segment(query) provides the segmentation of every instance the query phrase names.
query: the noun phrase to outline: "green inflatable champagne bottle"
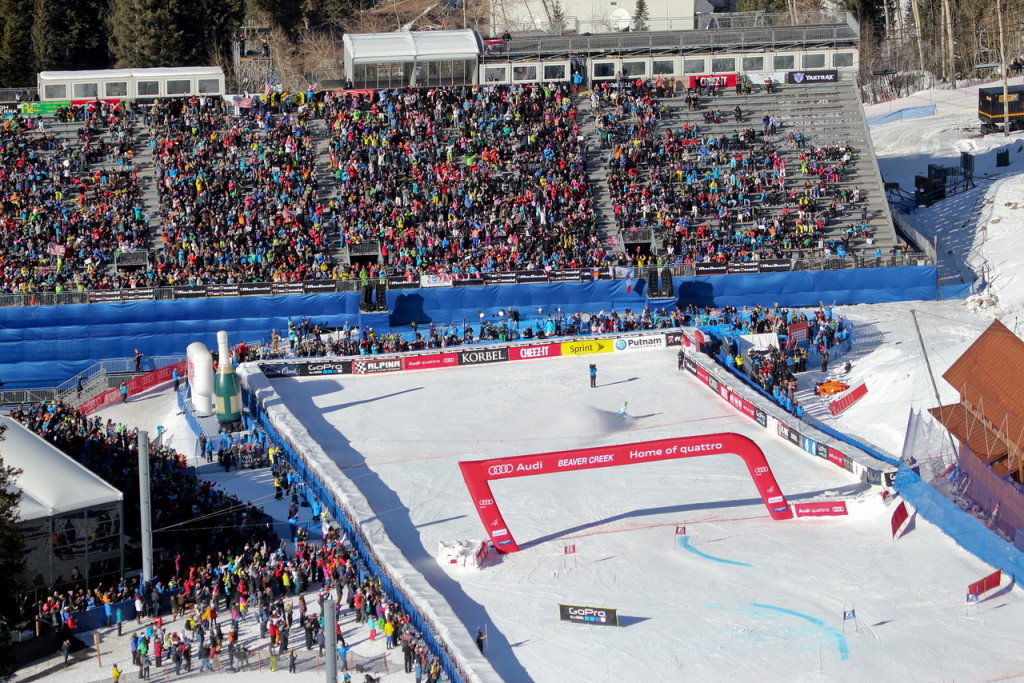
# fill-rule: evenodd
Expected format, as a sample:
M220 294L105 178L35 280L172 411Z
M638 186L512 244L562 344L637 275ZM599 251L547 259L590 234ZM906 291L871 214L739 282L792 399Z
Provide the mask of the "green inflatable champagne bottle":
M217 372L214 378L214 399L217 418L220 423L233 423L241 420L241 401L240 384L232 366L228 344L228 336L226 331L219 331L217 335L219 356Z

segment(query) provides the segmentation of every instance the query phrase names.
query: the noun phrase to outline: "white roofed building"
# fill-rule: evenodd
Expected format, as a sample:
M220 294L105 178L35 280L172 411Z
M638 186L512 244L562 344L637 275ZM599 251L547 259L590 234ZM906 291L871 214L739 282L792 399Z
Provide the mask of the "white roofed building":
M398 88L409 86L435 86L471 84L475 82L477 60L482 50L479 35L472 29L463 30L356 34L348 33L343 37L345 52L345 77L358 89Z
M36 434L9 417L0 416L0 424L7 428L0 446L0 455L6 465L23 470L14 482L23 495L19 506L20 528L25 537L26 576L38 586L52 586L70 578L76 566L86 586L118 579L123 572L123 544L122 540L123 494L118 490Z

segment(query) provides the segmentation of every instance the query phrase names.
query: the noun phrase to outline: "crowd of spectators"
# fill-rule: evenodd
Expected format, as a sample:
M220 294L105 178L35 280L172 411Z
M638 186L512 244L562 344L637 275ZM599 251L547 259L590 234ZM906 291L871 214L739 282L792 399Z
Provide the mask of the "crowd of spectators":
M382 91L373 95L339 95L324 102L331 133L330 162L340 186L339 219L342 242L349 246L372 240L379 243L382 265L397 274L440 274L473 278L484 272L587 267L604 264L612 258L597 236L592 195L586 168L586 147L568 85L539 85L437 88L428 90Z
M821 364L821 372L827 371L831 348L850 339L850 328L844 317L835 315L833 308L822 303L817 309L793 311L777 306L770 308L757 305L752 308L723 310L717 320L723 327L718 329L720 358L729 368L746 375L774 399L776 403L798 417L802 416L803 409L796 397L797 385L796 373L806 371L809 351L813 352ZM776 335L776 343L763 349L748 351L746 360L738 345L736 335L771 334Z
M147 276L149 286L250 282L285 282L338 277L330 255L328 224L332 210L320 198L315 178L316 150L308 127L309 110L287 107L278 112L254 100L252 108L230 111L219 98L196 100L170 100L152 106L150 136L160 197L163 246Z
M108 268L117 253L148 247L148 217L143 208L139 181L133 164L135 125L120 109L103 107L82 113L79 126L75 134L56 136L41 119L23 116L6 117L0 129L0 283L0 292L70 291L112 286Z
M609 185L619 230L626 235L650 229L660 240L669 264L786 258L806 254L845 256L857 239L870 245L871 233L864 220L828 239L829 229L865 198L860 188L842 185L857 154L848 144L821 146L810 144L803 133L795 130L785 136L775 115L764 113L760 127L736 125L730 132L721 128L725 118L718 110L702 108L700 93L688 95L688 109L676 120L666 122L666 112L651 84L637 82L623 89L603 88L593 95L602 147L608 149ZM737 110L735 123L747 119Z

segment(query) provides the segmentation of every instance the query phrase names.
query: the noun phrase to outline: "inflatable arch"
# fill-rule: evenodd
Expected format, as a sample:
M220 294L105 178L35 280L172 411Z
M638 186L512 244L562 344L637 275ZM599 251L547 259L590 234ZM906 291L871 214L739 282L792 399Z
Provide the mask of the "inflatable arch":
M780 520L792 518L793 514L775 479L761 450L753 440L735 433L716 434L677 438L539 454L460 462L460 469L481 520L497 550L504 553L518 552L520 548L506 525L491 490L490 482L494 480L558 472L572 471L709 455L737 454L744 462L763 501L773 519Z

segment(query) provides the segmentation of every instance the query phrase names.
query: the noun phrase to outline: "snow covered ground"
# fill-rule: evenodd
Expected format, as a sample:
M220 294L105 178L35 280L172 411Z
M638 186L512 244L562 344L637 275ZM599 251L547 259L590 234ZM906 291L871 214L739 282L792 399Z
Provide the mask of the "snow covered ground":
M639 681L643 680L858 681L875 676L909 680L1005 681L1024 677L1016 636L1024 626L1024 593L1005 587L981 603L979 614L964 612L965 586L991 571L921 518L896 543L889 540L889 509L848 474L763 432L675 367L674 353L666 350L359 377L273 380L282 404L303 426L308 447L322 449L338 468L346 490L367 501L365 522L375 538L390 537L400 557L398 572L421 578L458 649L469 647L477 626L488 627L487 660L503 681ZM873 127L872 133L884 177L909 189L931 162L958 166L960 150L976 152L977 188L917 210L907 218L924 234L937 237L945 277L984 273L989 288L967 301L915 302L839 308L858 326L848 383L867 382L868 395L836 419L809 392L822 373L801 375L802 401L816 417L898 456L902 453L908 413L955 400L956 394L939 376L996 316L1015 332L1024 297L1021 267L1024 146L1019 135L978 137L974 89L930 92L866 109L869 116L923 104L937 104L936 116ZM436 560L438 541L485 537L456 465L459 460L523 454L733 430L757 439L789 501L847 497L853 514L847 518L770 520L739 460L722 456L501 481L493 489L523 552L491 559L482 571L443 568ZM103 413L153 432L162 424L178 448L191 454L193 441L165 390ZM558 622L559 602L618 608L619 629ZM599 389L587 387L586 364L599 362ZM239 483L253 498L266 499L265 483ZM674 545L674 526L685 523L690 547ZM1009 146L1011 165L997 169L994 150ZM630 404L627 419L616 414L623 400ZM574 557L562 554L568 543L577 546ZM855 607L856 623L841 618Z

